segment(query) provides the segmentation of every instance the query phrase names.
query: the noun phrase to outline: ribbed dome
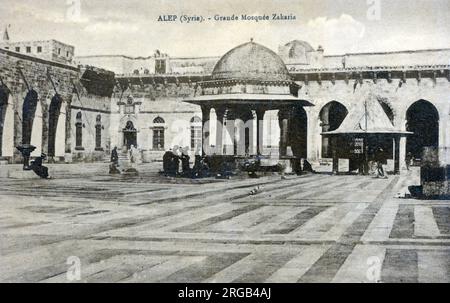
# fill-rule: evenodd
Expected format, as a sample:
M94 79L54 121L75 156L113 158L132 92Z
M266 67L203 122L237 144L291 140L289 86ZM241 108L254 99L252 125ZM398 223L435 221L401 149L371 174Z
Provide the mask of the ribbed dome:
M227 53L219 60L214 69L212 75L212 79L216 80L225 79L244 79L253 80L276 81L282 81L291 80L287 69L283 61L276 53L264 46L253 42L249 42L236 47Z

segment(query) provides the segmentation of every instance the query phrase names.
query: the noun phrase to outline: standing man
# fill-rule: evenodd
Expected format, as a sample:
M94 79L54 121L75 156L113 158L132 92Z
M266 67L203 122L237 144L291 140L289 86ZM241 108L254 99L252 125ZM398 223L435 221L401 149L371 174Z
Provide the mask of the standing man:
M383 166L384 158L384 151L382 148L378 148L377 152L376 153L377 171L378 175L376 176L380 178L385 178L385 174Z

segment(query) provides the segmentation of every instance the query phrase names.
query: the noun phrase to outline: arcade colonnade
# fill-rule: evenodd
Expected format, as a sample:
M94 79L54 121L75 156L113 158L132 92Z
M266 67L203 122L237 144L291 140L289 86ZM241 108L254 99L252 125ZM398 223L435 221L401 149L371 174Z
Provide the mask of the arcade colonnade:
M60 160L64 159L66 152L67 114L70 110L65 99L58 94L48 95L43 97L39 95L37 91L33 89L28 90L21 95L14 96L10 89L5 85L0 87L0 158L9 162L16 161L20 162L20 155L16 149L16 147L22 144L30 144L36 147L30 156L35 157L42 155L40 153L46 153L52 160Z

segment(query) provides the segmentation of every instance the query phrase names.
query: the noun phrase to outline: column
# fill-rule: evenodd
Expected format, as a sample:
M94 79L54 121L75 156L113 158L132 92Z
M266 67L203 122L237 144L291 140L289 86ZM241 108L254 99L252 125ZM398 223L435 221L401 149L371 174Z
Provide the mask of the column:
M202 156L206 156L209 150L210 146L209 137L210 133L209 129L210 113L210 107L205 106L201 106L202 114Z
M225 112L225 108L221 107L217 108L215 108L217 118L216 127L216 149L215 153L218 155L223 155L223 125Z
M404 136L403 136L399 138L399 148L398 146L399 152L399 169L402 170L406 170L406 161L405 163L406 155L406 142L407 138Z
M400 174L400 163L401 159L400 154L400 136L398 135L394 137L394 152L393 150L394 155L393 160L394 158L394 173L396 174Z
M333 174L338 174L339 172L339 158L337 144L337 137L335 136L331 136L333 137L329 138L329 141L331 141L330 147L332 152L332 170Z
M280 135L280 142L279 146L280 150L280 157L282 157L286 156L287 152L288 136L288 120L287 113L284 111L279 110L279 115Z
M257 122L256 127L256 141L257 151L257 155L261 155L263 152L263 147L264 141L263 143L264 133L264 118L265 110L263 109L258 109L254 112L256 112L256 118Z

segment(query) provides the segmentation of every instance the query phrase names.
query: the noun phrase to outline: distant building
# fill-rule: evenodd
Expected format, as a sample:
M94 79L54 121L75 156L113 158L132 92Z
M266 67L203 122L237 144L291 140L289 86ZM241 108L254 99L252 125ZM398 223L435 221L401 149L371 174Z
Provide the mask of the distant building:
M19 53L25 54L31 56L64 64L72 65L73 63L75 47L55 40L36 41L16 42L12 42L4 39L0 44L0 48L14 52Z

